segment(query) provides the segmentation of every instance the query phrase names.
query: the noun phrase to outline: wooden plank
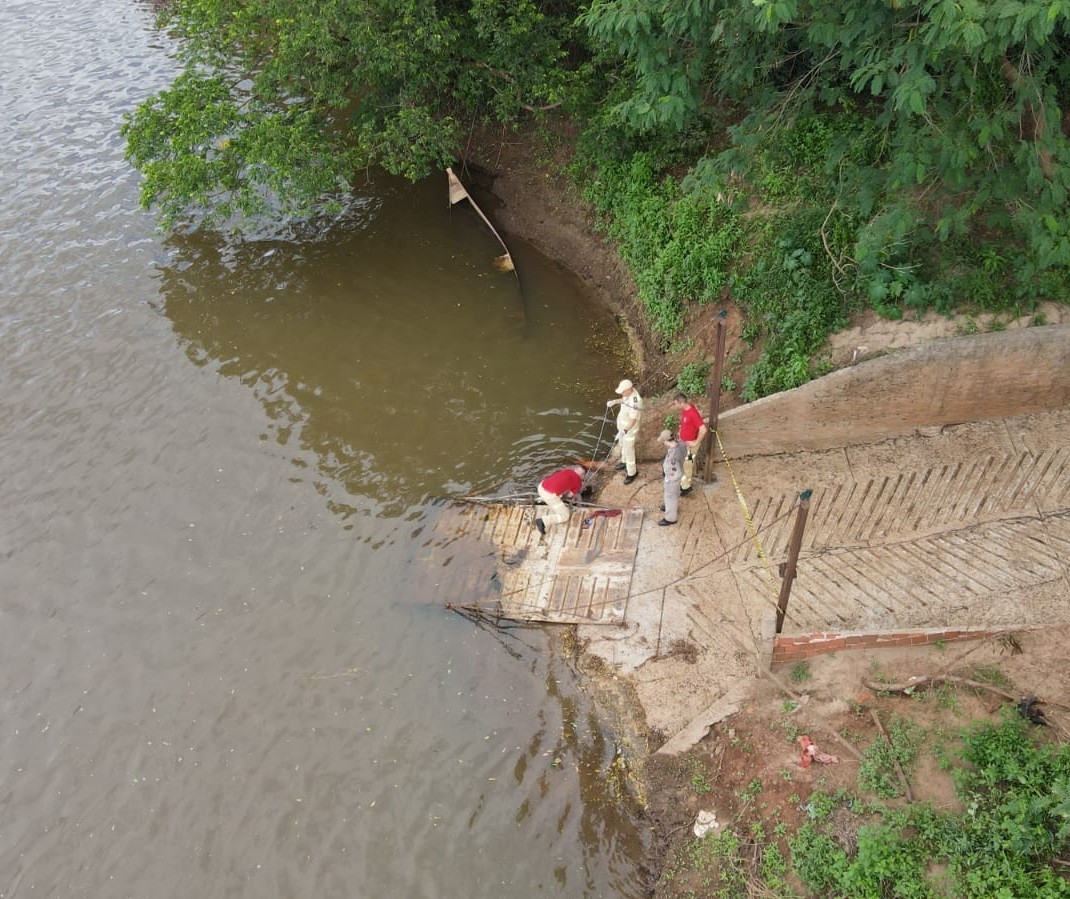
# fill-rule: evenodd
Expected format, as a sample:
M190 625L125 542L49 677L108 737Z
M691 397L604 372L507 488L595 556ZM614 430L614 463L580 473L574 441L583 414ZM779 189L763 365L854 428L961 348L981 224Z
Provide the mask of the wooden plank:
M530 506L469 505L448 510L440 517L426 562L434 593L445 602L457 604L478 603L481 608L490 601L503 616L521 620L566 623L620 623L624 619L643 519L642 509L625 510L619 517L590 516L577 509L567 524L551 527L544 538L532 525ZM498 596L488 596L490 584L498 587Z

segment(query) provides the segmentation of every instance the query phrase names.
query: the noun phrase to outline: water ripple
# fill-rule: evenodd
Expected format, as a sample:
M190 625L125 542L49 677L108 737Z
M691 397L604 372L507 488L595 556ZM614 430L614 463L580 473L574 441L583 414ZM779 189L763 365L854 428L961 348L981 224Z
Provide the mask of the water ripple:
M590 326L565 281L531 270L535 295L560 296L561 309L522 320L514 281L494 281L481 255L487 238L480 224L457 214L444 225L424 211L444 204L391 182L366 192L340 218L297 225L222 244L191 236L163 239L137 204L137 177L122 159L121 117L175 73L166 39L151 29L151 5L120 0L11 0L0 5L0 371L0 479L6 488L0 526L0 780L0 896L423 896L640 895L638 831L630 817L602 810L598 783L614 756L589 700L537 630L508 634L480 629L412 588L412 573L446 494L486 481L525 484L587 444L593 397L618 374L556 331L583 334Z

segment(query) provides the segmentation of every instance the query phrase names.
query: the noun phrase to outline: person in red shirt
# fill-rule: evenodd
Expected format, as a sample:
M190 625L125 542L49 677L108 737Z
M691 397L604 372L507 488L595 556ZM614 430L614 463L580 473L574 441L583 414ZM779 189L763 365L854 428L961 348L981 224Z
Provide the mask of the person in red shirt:
M700 448L707 433L707 428L703 418L697 408L689 402L684 394L678 393L674 398L674 405L680 414L679 437L687 446L687 452L683 467L683 474L680 485L680 495L687 495L691 490L695 455Z
M564 500L580 496L583 489L583 479L586 473L585 467L577 464L554 472L542 480L537 489L538 495L548 508L541 516L535 519L534 524L541 534L545 534L547 525L567 522L571 513Z

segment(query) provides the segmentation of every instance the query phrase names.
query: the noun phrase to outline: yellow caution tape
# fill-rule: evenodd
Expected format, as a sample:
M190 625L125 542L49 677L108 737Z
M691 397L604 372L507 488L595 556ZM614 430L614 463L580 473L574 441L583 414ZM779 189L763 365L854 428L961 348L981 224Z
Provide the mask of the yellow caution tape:
M741 489L733 470L729 459L722 443L719 431L713 430L714 434L725 465L728 471L741 509L757 552L770 578L774 584L778 584L778 580L774 574L763 548L760 539Z

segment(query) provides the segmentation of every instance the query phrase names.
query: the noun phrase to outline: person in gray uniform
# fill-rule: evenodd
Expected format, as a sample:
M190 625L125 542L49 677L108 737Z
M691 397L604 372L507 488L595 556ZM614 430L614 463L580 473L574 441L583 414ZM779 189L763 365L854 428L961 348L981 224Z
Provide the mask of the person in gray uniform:
M681 480L683 476L683 468L687 452L687 444L680 440L670 430L663 430L659 436L659 442L666 446L666 452L663 464L664 481L663 492L664 502L662 508L664 512L663 518L658 522L659 526L669 526L677 523L679 501L681 493Z

